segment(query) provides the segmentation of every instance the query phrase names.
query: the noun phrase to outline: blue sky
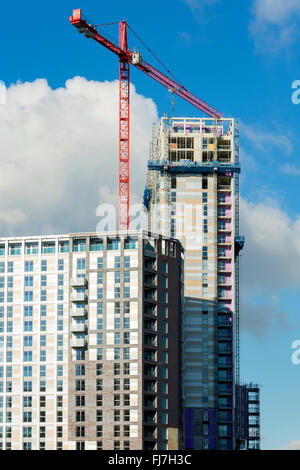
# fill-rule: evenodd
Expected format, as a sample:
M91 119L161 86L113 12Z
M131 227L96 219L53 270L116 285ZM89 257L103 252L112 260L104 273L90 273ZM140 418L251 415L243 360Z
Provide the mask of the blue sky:
M97 2L92 0L79 3L53 0L51 4L34 1L23 3L6 2L2 7L1 45L1 78L9 88L12 107L2 107L0 129L2 145L1 184L5 188L3 210L0 214L4 235L28 232L34 228L39 233L79 230L70 207L75 204L79 221L92 224L97 203L112 191L101 192L87 170L81 173L79 148L95 174L103 167L105 155L115 152L116 129L110 126L104 154L85 123L88 119L97 122L97 99L89 109L93 89L99 98L99 103L108 110L111 96L112 124L116 116L118 64L115 56L94 42L79 35L67 20L73 8L81 7L94 24L126 20L185 87L226 115L240 120L240 139L243 170L241 189L241 224L248 241L242 258L242 311L241 361L242 379L262 383L262 443L264 449L300 448L300 367L291 363L291 343L300 337L300 218L298 189L300 180L299 143L300 106L292 103L292 82L300 79L300 6L298 0L251 0L240 2L233 0L154 0L146 4L132 0L128 2ZM137 70L132 70L131 80L135 87L132 100L134 137L133 150L137 156L147 151L151 133L151 123L165 112L171 113L171 97L167 90ZM40 213L33 196L44 181L42 157L50 146L53 163L48 180L56 185L49 201L43 193L40 204L47 214ZM72 158L71 181L62 181L54 167L55 153L59 153L58 167L68 158ZM198 110L176 97L175 115L199 116ZM133 35L129 33L129 46L138 48L148 62L160 67ZM136 195L143 183L144 162L136 160L132 172L136 170ZM18 197L16 187L23 184L23 177L9 168L11 158L15 169L21 165L29 180ZM34 101L46 103L47 112L28 107L27 96ZM84 191L80 201L74 193L83 184L90 189L90 200ZM61 127L52 128L54 117L68 128L68 133L60 134ZM75 149L71 146L77 130L84 136ZM107 172L107 179L116 178L117 161ZM33 174L26 166L32 156L37 173ZM78 107L71 105L68 93L76 93ZM24 124L30 114L33 124L29 129ZM117 38L114 25L105 30ZM54 197L56 202L56 213L50 211ZM93 142L87 152L83 144L88 141ZM31 209L36 221L29 218ZM91 81L101 82L93 88ZM59 141L65 148L64 153L59 147ZM78 99L79 90L86 90ZM65 83L71 79L67 92ZM84 78L72 81L77 75Z

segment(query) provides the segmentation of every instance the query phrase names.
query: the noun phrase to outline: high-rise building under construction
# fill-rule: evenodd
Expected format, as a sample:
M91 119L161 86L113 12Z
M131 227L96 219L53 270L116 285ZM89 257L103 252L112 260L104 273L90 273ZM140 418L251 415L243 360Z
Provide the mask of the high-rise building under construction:
M149 210L149 230L179 239L185 248L184 278L184 299L182 368L184 448L189 449L237 449L239 444L239 417L236 408L236 386L239 382L239 252L243 248L244 238L239 235L239 137L238 126L233 119L218 120L203 118L173 118L163 117L158 133L153 136L144 201Z

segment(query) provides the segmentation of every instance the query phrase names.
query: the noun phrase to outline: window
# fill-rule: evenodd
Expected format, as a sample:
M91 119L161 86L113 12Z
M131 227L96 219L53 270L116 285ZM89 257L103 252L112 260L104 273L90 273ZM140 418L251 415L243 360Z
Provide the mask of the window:
M116 391L120 390L120 379L118 378L116 379L115 377L114 382L114 391Z
M24 351L24 356L23 358L24 362L32 362L32 351Z
M85 437L85 427L83 426L76 426L76 437ZM80 442L79 444L81 444ZM78 445L78 442L77 443Z
M64 290L62 289L58 289L58 293L57 298L58 301L63 301L64 299ZM59 285L61 285L60 283Z
M12 261L8 261L7 270L8 273L13 273L14 269L14 262Z
M47 301L47 290L41 290L41 301Z
M97 407L102 406L103 402L102 395L97 395L96 398L96 405Z
M32 412L27 412L27 411L23 413L23 422L32 422Z
M124 259L124 268L130 268L130 256L125 256Z
M101 422L103 418L103 415L102 410L96 410L96 420L97 422Z
M126 423L126 421L130 421L130 410L123 410L123 419Z
M47 271L47 260L42 260L41 263L41 271L45 271L43 272Z
M6 354L6 362L12 362L12 351L7 351Z
M33 287L33 276L25 276L24 281L25 288L26 287ZM11 279L13 278L9 278L7 279Z
M102 425L97 425L96 431L97 433L97 438L100 437L102 437L103 436L103 432Z
M130 390L130 379L126 378L125 380L124 378L123 385L123 389L127 391Z
M121 266L121 261L120 256L115 256L114 261L114 265L115 269L119 269Z
M97 351L97 360L103 360L103 350L102 348L98 348Z
M64 269L64 260L62 259L58 259L58 271L63 271Z
M33 301L33 291L25 291L24 294L24 302L29 302Z
M23 391L26 392L31 392L32 390L32 382L30 381L24 381L23 387Z
M120 437L120 427L119 425L115 425L114 428L114 437Z
M59 252L62 253L68 253L69 251L69 241L59 241Z
M91 238L90 241L90 251L103 251L103 240L98 238Z
M42 380L40 382L40 392L46 392L46 381Z
M44 254L51 253L55 253L55 243L54 241L52 242L42 242L42 253L46 253Z
M40 309L40 313L41 317L42 317L46 316L47 312L47 306L45 305L41 305Z
M120 406L120 395L118 394L116 395L115 393L114 398L114 406Z
M32 347L32 336L24 336L24 347Z
M125 238L124 245L124 249L136 249L137 245L137 241L136 239L128 238L126 240Z
M77 380L76 379L75 384L76 391L85 391L85 380Z
M120 240L117 238L113 239L107 239L107 250L119 250L120 248Z
M114 421L120 421L120 410L114 410Z
M75 396L75 406L80 407L84 407L85 405L85 396L83 395L79 395Z
M120 365L119 363L115 363L114 366L114 375L119 375L120 373Z
M124 298L130 298L130 286L124 286Z
M130 395L128 394L124 394L123 398L124 406L130 406Z
M57 365L57 377L62 377L63 375L63 365Z
M120 316L118 315L119 316L115 316L114 319L114 329L120 329Z
M85 270L86 268L86 259L84 258L78 258L77 261L77 270Z
M40 408L42 408L46 407L46 396L40 396Z
M96 384L96 390L98 391L102 391L103 387L103 380L101 379L97 379Z
M103 299L103 287L98 287L97 290L97 299Z
M99 257L98 259L97 257L97 269L103 269L103 257Z
M40 350L40 362L46 362L46 350Z
M96 375L102 375L103 373L103 365L101 364L96 364Z
M73 252L82 252L86 251L86 239L74 239L73 242Z
M84 422L85 420L85 411L76 411L76 422Z
M12 255L20 255L21 253L21 247L22 247L21 243L13 243L15 244L10 244L9 247L9 254Z

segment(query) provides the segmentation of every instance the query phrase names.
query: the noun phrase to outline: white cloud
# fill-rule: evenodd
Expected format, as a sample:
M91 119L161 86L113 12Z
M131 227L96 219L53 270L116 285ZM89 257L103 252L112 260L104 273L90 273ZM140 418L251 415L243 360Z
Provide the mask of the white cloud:
M220 3L221 0L181 0L185 3L186 3L191 10L194 15L198 18L202 16L204 7L215 4Z
M96 230L96 208L100 202L117 202L118 198L118 82L104 82L88 81L80 76L67 81L64 87L52 90L46 80L38 79L31 83L19 83L8 88L6 105L0 108L0 143L1 147L0 170L0 191L1 205L0 218L1 236L54 233ZM137 94L133 85L131 91L131 200L141 201L149 149L149 142L152 130L152 122L157 120L157 110L153 101Z
M288 133L283 133L277 129L273 132L261 129L257 126L252 126L244 123L240 123L241 132L243 137L244 138L250 141L254 148L261 151L265 151L267 147L268 148L277 148L283 153L290 155L294 149L291 135Z
M249 332L254 335L257 339L261 340L275 327L279 328L281 331L289 329L290 325L287 318L287 313L279 308L274 302L262 302L256 305L253 304L247 295L242 293L242 299L240 309L240 324L241 330Z
M283 289L299 289L300 283L300 215L293 220L272 201L261 203L250 203L241 199L241 233L245 235L246 242L241 261L241 325L243 329L252 333L260 339L272 328L276 326L282 329L286 329L290 327L287 317L287 312L283 311L278 305Z
M242 198L241 203L241 231L246 237L246 243L242 261L244 266L242 279L243 279L248 290L252 290L254 294L263 293L277 294L279 288L297 288L300 284L300 215L294 221L283 211L274 204L266 203L261 203L257 204L245 202Z
M286 164L281 168L284 173L293 175L298 176L300 175L300 168L298 168L293 165L289 164Z
M300 440L296 441L292 441L285 446L284 446L279 450L300 450Z
M299 0L254 0L252 10L253 18L250 24L250 32L255 42L257 49L263 52L268 52L273 53L289 46L294 42L299 32L300 8Z

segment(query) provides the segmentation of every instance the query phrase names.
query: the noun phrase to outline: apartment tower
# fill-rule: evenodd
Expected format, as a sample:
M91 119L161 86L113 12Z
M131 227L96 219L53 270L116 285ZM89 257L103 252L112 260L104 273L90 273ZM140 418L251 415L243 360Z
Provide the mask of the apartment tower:
M157 135L154 129L144 202L149 211L149 230L180 240L185 249L184 276L184 312L182 328L183 349L182 354L182 380L184 411L184 448L189 449L236 449L235 422L235 383L239 381L239 255L245 240L239 234L239 141L238 128L233 119L222 120L195 118L173 118L163 117Z
M181 444L180 338L183 249L178 241L160 236L149 237L145 232L131 232L125 235L118 233L79 233L67 235L0 239L0 448L10 450L106 450L179 449Z

